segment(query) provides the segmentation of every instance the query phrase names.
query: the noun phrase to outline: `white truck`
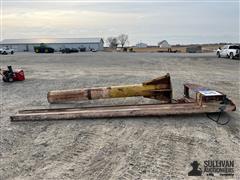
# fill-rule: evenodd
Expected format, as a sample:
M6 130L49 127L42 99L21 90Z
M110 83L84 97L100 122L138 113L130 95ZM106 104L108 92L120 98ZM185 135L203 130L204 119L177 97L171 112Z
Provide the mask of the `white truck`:
M7 47L4 47L0 49L0 54L6 55L9 54L14 54L14 49L11 49Z
M239 59L240 47L240 45L226 45L222 48L219 48L217 51L216 56L217 54L218 58L222 57L226 57L232 59L236 58Z

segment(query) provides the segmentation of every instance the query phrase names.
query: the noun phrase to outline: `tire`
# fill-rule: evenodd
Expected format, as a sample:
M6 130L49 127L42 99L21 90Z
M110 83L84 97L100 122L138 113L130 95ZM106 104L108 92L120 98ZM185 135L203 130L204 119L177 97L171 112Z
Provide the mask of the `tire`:
M12 52L11 50L11 54L14 54L13 50Z
M9 82L13 82L14 81L13 78L9 78L8 81Z
M4 82L8 82L5 76L4 75L2 79Z
M13 78L8 78L5 76L1 79L5 82L13 82L14 81Z
M231 51L229 58L230 56L230 59L234 59L233 53Z
M7 52L5 51L1 54L6 55L7 55Z
M218 59L219 58L221 58L221 56L219 52L217 52Z

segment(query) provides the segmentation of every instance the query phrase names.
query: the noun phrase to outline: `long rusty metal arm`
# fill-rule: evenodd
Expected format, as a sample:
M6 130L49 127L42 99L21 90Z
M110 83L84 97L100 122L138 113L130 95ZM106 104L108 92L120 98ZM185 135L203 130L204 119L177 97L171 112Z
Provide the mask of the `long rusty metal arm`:
M75 101L92 100L97 99L116 98L127 97L140 96L157 99L163 102L167 103L171 102L172 96L172 91L170 75L166 73L166 75L141 84L126 85L116 86L105 87L87 88L78 89L64 90L57 90L48 92L47 98L49 103L62 103Z
M98 88L77 89L73 90L51 91L48 94L48 102L61 102L85 100L104 98L112 98L136 96L143 96L143 97L159 99L159 104L132 105L108 106L75 108L55 109L40 109L19 111L17 115L11 116L12 121L44 120L66 120L90 118L128 117L155 116L204 113L213 113L218 112L220 117L221 113L224 112L235 111L237 106L223 93L195 84L184 84L184 97L173 102L172 99L172 88L169 74L150 81L135 85L117 86ZM194 92L196 98L190 97L190 90ZM162 105L161 102L165 102ZM218 122L219 118L215 122Z
M17 115L11 116L11 121L19 121L42 120L70 120L74 119L97 118L124 117L130 117L153 116L157 116L174 115L185 114L208 113L236 111L236 105L222 93L197 85L193 84L184 84L184 98L178 100L174 103L164 104L156 104L134 105L109 106L91 107L73 108L51 109L43 109L27 110L19 111ZM196 95L196 99L189 97L189 90L193 90Z
M219 107L220 109L219 103L210 103L204 106L200 106L195 103L179 103L175 104L173 103L171 104L164 104L140 105L120 106L98 107L79 108L57 109L43 109L31 110L19 111L18 115L11 116L11 121L32 121L55 120L71 120L75 119L98 118L103 118L124 117L131 117L154 116L163 116L170 115L189 114L204 113L208 113L219 112ZM236 107L232 102L225 107L224 111L226 112L230 111L234 111Z

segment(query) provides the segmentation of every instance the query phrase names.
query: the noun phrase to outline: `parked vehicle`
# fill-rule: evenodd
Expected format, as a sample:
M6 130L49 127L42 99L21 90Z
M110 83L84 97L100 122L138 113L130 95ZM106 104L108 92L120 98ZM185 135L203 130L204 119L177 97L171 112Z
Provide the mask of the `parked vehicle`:
M14 49L8 48L9 47L5 47L0 49L0 54L6 55L9 54L14 54Z
M92 52L97 52L97 50L93 48L88 49Z
M79 50L75 48L63 48L65 49L60 49L60 52L65 53L75 53L79 52Z
M86 52L86 48L85 47L81 47L79 48L80 52Z
M232 59L236 58L239 59L240 47L240 45L226 45L222 48L219 48L217 51L216 56L217 54L218 58L225 57Z
M48 47L44 44L43 43L39 45L41 46L35 46L34 48L34 52L37 53L54 53L54 49L50 47Z

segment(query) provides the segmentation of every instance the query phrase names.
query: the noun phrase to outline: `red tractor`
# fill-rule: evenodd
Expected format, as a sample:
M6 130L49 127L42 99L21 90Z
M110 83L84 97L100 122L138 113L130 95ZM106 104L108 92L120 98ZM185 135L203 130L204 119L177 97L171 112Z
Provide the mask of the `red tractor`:
M2 79L4 82L8 82L21 81L25 80L24 71L21 69L17 69L13 71L12 66L8 66L8 68L9 69L5 70L0 69L0 74L2 75Z

